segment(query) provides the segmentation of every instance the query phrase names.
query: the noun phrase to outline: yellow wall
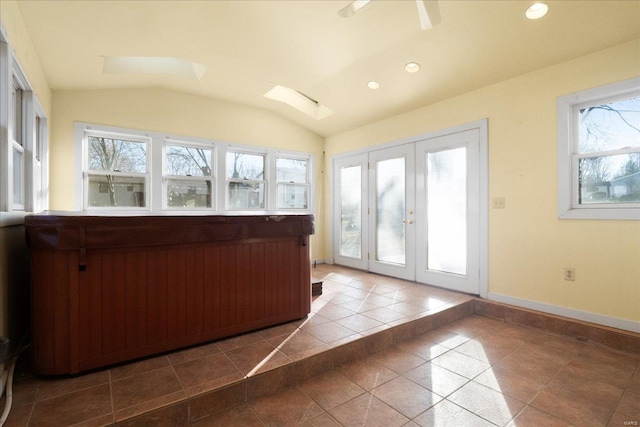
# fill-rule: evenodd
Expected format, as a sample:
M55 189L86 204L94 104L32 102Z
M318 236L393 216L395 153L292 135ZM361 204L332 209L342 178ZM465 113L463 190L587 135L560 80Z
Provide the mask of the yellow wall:
M23 22L22 17L16 1L10 0L2 0L0 3L0 19L6 30L9 43L16 53L17 59L22 70L26 76L31 86L47 116L50 118L51 106L51 91L42 69L39 58L34 48L30 37Z
M187 94L157 89L114 90L55 91L53 99L53 113L56 119L51 125L50 156L50 209L55 210L73 210L74 130L74 121L165 133L176 135L211 139L230 143L279 148L312 153L315 157L316 179L321 175L317 172L322 165L323 138L272 113L259 109ZM322 206L322 185L318 185L315 206ZM318 246L322 239L312 238L312 248L315 253L325 250ZM317 224L316 229L317 236L323 232Z
M521 76L388 119L327 138L325 145L328 166L333 155L487 118L489 129L489 197L506 197L506 209L489 211L489 292L640 323L640 223L636 221L559 220L557 216L556 101L558 96L640 76L640 39ZM575 267L577 280L573 282L563 281L564 267ZM330 201L329 183L325 182L325 193ZM328 205L324 217L329 218Z

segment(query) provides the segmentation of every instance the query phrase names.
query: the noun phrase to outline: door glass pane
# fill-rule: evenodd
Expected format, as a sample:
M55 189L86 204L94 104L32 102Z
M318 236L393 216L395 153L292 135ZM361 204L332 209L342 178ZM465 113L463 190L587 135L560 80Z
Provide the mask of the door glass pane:
M362 198L361 165L356 166L344 167L340 169L341 199L341 226L340 255L360 259L362 239L361 232Z
M466 220L467 216L466 159L466 147L431 153L427 153L427 269L463 275L466 275L467 237L467 231Z
M376 169L376 216L377 220L376 227L376 260L396 264L405 265L405 158L397 158L377 162Z

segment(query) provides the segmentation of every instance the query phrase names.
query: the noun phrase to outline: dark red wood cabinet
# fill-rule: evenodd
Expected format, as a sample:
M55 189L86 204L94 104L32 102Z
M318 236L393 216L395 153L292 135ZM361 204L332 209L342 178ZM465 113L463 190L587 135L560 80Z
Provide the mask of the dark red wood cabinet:
M45 375L72 374L237 334L304 317L310 312L311 292L309 237L314 232L312 215L259 216L95 216L79 213L46 213L26 216L25 225L31 256L32 288L32 351L34 372Z

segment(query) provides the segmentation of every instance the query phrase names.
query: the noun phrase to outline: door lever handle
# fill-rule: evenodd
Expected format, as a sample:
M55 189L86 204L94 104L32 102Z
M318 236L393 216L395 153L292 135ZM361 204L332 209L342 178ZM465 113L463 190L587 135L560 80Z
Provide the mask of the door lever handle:
M413 224L414 222L414 220L412 219L408 219L410 220L404 220L403 222L406 224Z

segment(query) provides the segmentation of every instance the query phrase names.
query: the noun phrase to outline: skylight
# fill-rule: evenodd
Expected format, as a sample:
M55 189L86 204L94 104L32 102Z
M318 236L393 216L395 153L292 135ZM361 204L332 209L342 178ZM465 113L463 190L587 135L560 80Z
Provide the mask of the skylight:
M180 58L164 57L132 57L104 56L103 73L134 74L165 74L200 80L208 68L201 64L193 63Z
M304 94L293 89L278 85L277 85L263 95L264 97L284 103L309 116L317 120L323 119L335 113L334 111L324 105Z

